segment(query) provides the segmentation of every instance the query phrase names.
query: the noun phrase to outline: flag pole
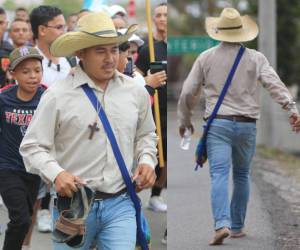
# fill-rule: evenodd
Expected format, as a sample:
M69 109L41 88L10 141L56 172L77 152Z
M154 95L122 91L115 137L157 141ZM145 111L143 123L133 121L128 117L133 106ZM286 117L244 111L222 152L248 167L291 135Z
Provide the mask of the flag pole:
M157 133L159 138L158 143L158 150L159 166L164 168L165 164L163 150L162 138L161 127L160 115L159 104L158 94L157 90L155 90L154 99L154 113L156 125ZM151 7L150 0L146 0L146 10L147 18L148 34L150 61L150 62L154 62L155 60L154 45L153 41L152 22Z

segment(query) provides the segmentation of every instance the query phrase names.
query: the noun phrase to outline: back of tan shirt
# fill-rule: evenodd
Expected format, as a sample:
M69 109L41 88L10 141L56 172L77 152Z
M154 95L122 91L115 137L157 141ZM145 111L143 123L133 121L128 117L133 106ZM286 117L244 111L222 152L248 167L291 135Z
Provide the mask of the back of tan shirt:
M270 93L271 97L285 109L294 113L298 113L297 109L288 90L277 74L271 66L263 54L255 50L246 48L243 56L232 80L231 84L220 108L217 114L228 115L240 115L256 119L259 119L260 114L259 109L259 86L260 84ZM194 64L183 86L182 92L179 99L178 108L178 113L180 121L180 125L187 126L191 123L191 118L194 102L194 97L200 94L201 90L203 89L206 101L205 117L207 118L212 113L237 54L241 44L233 43L228 43L222 42L219 45L208 50L199 55Z

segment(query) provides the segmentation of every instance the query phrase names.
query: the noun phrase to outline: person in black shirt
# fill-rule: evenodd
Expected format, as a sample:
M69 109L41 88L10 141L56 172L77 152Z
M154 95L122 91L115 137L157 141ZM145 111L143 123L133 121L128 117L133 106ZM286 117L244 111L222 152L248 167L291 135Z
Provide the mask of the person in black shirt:
M153 74L151 74L149 70L150 68L149 47L145 45L141 50L137 59L136 64L138 70L145 78L147 86L145 86L151 96L153 96L156 88L158 92L159 105L162 137L163 151L165 162L167 161L167 88L166 83L167 77L165 71L161 71ZM164 175L165 177L167 173L161 174L161 170L159 166L157 166L156 171L158 179L157 185L152 188L152 192L151 197L149 203L149 208L155 211L163 212L167 212L167 206L162 200L160 196L162 188L165 184ZM154 43L155 57L155 61L167 61L167 44L163 41L159 41Z
M34 204L38 193L40 182L40 177L26 172L23 160L19 152L19 148L28 126L33 116L44 90L40 83L42 76L42 57L35 48L24 46L13 51L10 55L10 64L9 69L12 76L18 83L18 85L14 85L4 90L0 94L0 193L7 208L10 221L7 226L4 243L3 250L20 250L26 235L30 227Z
M163 71L152 74L150 72L150 61L148 40L145 40L145 44L139 50L139 54L136 61L137 70L145 77L146 84L146 88L150 95L153 96L156 88L158 92L160 111L161 126L163 149L163 153L166 165L167 161L167 88L166 84L167 78L166 72ZM167 3L164 2L157 5L154 9L153 22L155 26L155 31L153 35L154 48L155 52L155 61L167 61L167 45L166 41L167 37ZM167 205L163 201L160 196L163 186L166 185L166 167L162 170L159 166L156 166L156 172L158 179L157 184L152 189L151 197L149 203L149 208L155 211L167 212ZM162 244L167 244L167 229L162 240Z

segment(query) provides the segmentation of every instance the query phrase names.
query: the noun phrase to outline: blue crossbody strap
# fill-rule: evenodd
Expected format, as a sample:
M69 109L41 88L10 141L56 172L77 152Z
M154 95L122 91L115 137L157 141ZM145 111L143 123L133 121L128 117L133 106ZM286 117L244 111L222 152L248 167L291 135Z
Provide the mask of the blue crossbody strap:
M204 131L202 137L202 143L199 150L199 155L202 155L206 141L207 134L211 124L216 116L219 109L223 101L229 87L232 81L234 75L242 57L245 50L245 46L241 45L232 67L229 74L228 75L225 83L220 95L211 115L208 118L206 126L204 127ZM197 164L195 168L196 171L201 166Z
M127 168L118 145L116 139L105 112L96 96L94 92L87 84L83 84L82 87L85 93L91 102L97 112L97 106L101 107L98 115L103 125L105 131L111 144L113 152L117 162L123 178L127 188L127 190L134 205L136 211L137 229L137 240L141 246L142 250L148 250L148 244L145 235L142 230L141 219L141 204L140 200L135 191L135 186L132 182Z

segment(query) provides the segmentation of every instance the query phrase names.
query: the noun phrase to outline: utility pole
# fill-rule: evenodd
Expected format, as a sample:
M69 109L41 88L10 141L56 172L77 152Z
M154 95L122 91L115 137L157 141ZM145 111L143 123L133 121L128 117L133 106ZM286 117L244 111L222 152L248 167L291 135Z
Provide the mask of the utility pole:
M259 38L259 50L266 56L272 67L276 70L277 63L276 50L277 46L276 37L276 0L259 0L259 6L258 10L259 18L259 25L260 29ZM273 102L270 97L269 93L262 89L261 94L261 106L262 104L261 113L262 114L260 121L260 128L258 140L258 143L263 144L274 147L278 146L277 145L276 136L276 132L275 107Z

